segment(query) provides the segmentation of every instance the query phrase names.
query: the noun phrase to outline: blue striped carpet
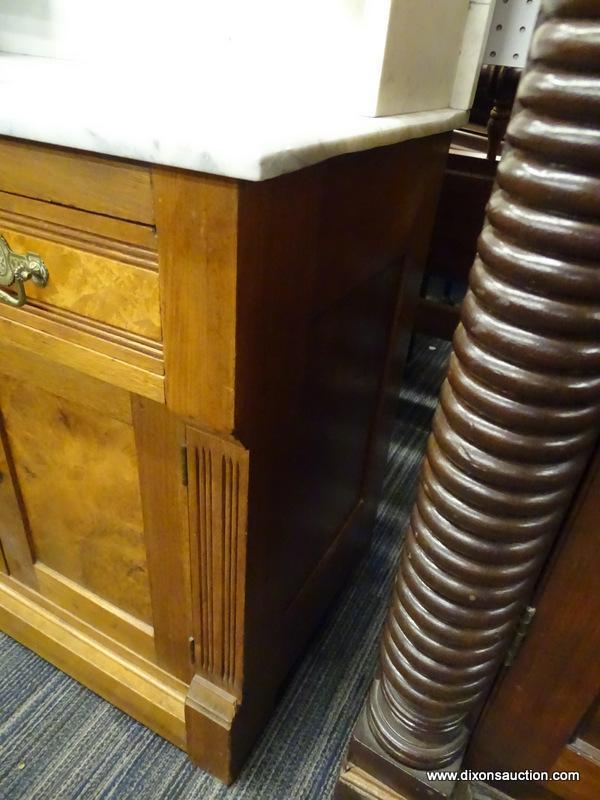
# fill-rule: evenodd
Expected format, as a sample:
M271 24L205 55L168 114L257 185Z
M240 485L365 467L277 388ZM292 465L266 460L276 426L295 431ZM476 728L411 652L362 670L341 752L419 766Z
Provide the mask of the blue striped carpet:
M331 612L296 671L268 727L238 781L228 789L190 763L186 755L5 635L0 634L0 798L9 800L88 800L92 798L150 800L323 800L331 796L347 740L374 670L379 630L382 624L399 549L399 537L409 512L425 441L448 353L448 345L437 340L417 339L403 391L398 401L398 423L391 443L384 499L379 508L372 548Z

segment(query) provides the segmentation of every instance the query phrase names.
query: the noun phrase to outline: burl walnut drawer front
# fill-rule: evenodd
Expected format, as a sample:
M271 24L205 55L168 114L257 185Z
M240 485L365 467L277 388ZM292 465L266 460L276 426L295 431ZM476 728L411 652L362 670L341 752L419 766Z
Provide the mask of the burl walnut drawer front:
M76 158L67 153L2 141L0 145L0 330L3 340L160 402L164 401L164 372L157 247L153 219L150 175L144 168L80 155ZM134 220L121 218L117 215L130 215Z

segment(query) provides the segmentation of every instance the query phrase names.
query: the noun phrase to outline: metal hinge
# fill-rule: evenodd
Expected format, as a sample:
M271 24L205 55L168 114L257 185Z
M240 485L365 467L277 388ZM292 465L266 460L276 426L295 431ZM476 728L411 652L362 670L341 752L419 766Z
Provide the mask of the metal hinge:
M188 637L190 660L192 664L194 664L196 660L195 647L195 640L193 636Z
M188 487L188 472L187 449L187 445L183 444L180 449L181 466L182 482L183 486Z
M536 608L528 605L523 612L516 627L514 636L511 644L505 658L504 665L508 667L513 664L521 647L531 623L536 613Z

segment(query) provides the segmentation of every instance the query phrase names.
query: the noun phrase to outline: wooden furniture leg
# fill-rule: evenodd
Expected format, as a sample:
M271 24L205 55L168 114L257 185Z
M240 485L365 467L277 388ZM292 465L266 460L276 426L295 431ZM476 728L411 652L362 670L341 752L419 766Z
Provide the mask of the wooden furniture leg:
M489 161L495 162L501 150L513 106L521 71L515 68L503 66L499 68L495 83L494 100L487 125L488 145L487 157Z
M453 780L428 781L425 770L458 768L467 742L470 722L483 701L502 662L527 599L563 519L598 432L600 401L600 180L597 175L600 164L600 7L592 0L545 0L507 135L507 143L479 244L446 378L434 420L389 613L382 636L380 667L354 732L337 791L337 798L449 796Z

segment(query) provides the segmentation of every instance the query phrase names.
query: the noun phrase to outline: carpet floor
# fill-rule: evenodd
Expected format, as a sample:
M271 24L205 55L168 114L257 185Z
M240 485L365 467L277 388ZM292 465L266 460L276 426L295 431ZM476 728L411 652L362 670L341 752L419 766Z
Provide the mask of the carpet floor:
M193 765L185 754L8 637L0 634L0 798L8 800L90 800L94 798L153 800L325 800L332 795L345 746L375 668L378 637L385 613L400 546L400 537L411 506L426 438L450 347L439 340L416 339L404 387L398 400L397 423L390 447L384 497L378 511L372 546L316 635L286 687L267 728L234 786L227 788Z

